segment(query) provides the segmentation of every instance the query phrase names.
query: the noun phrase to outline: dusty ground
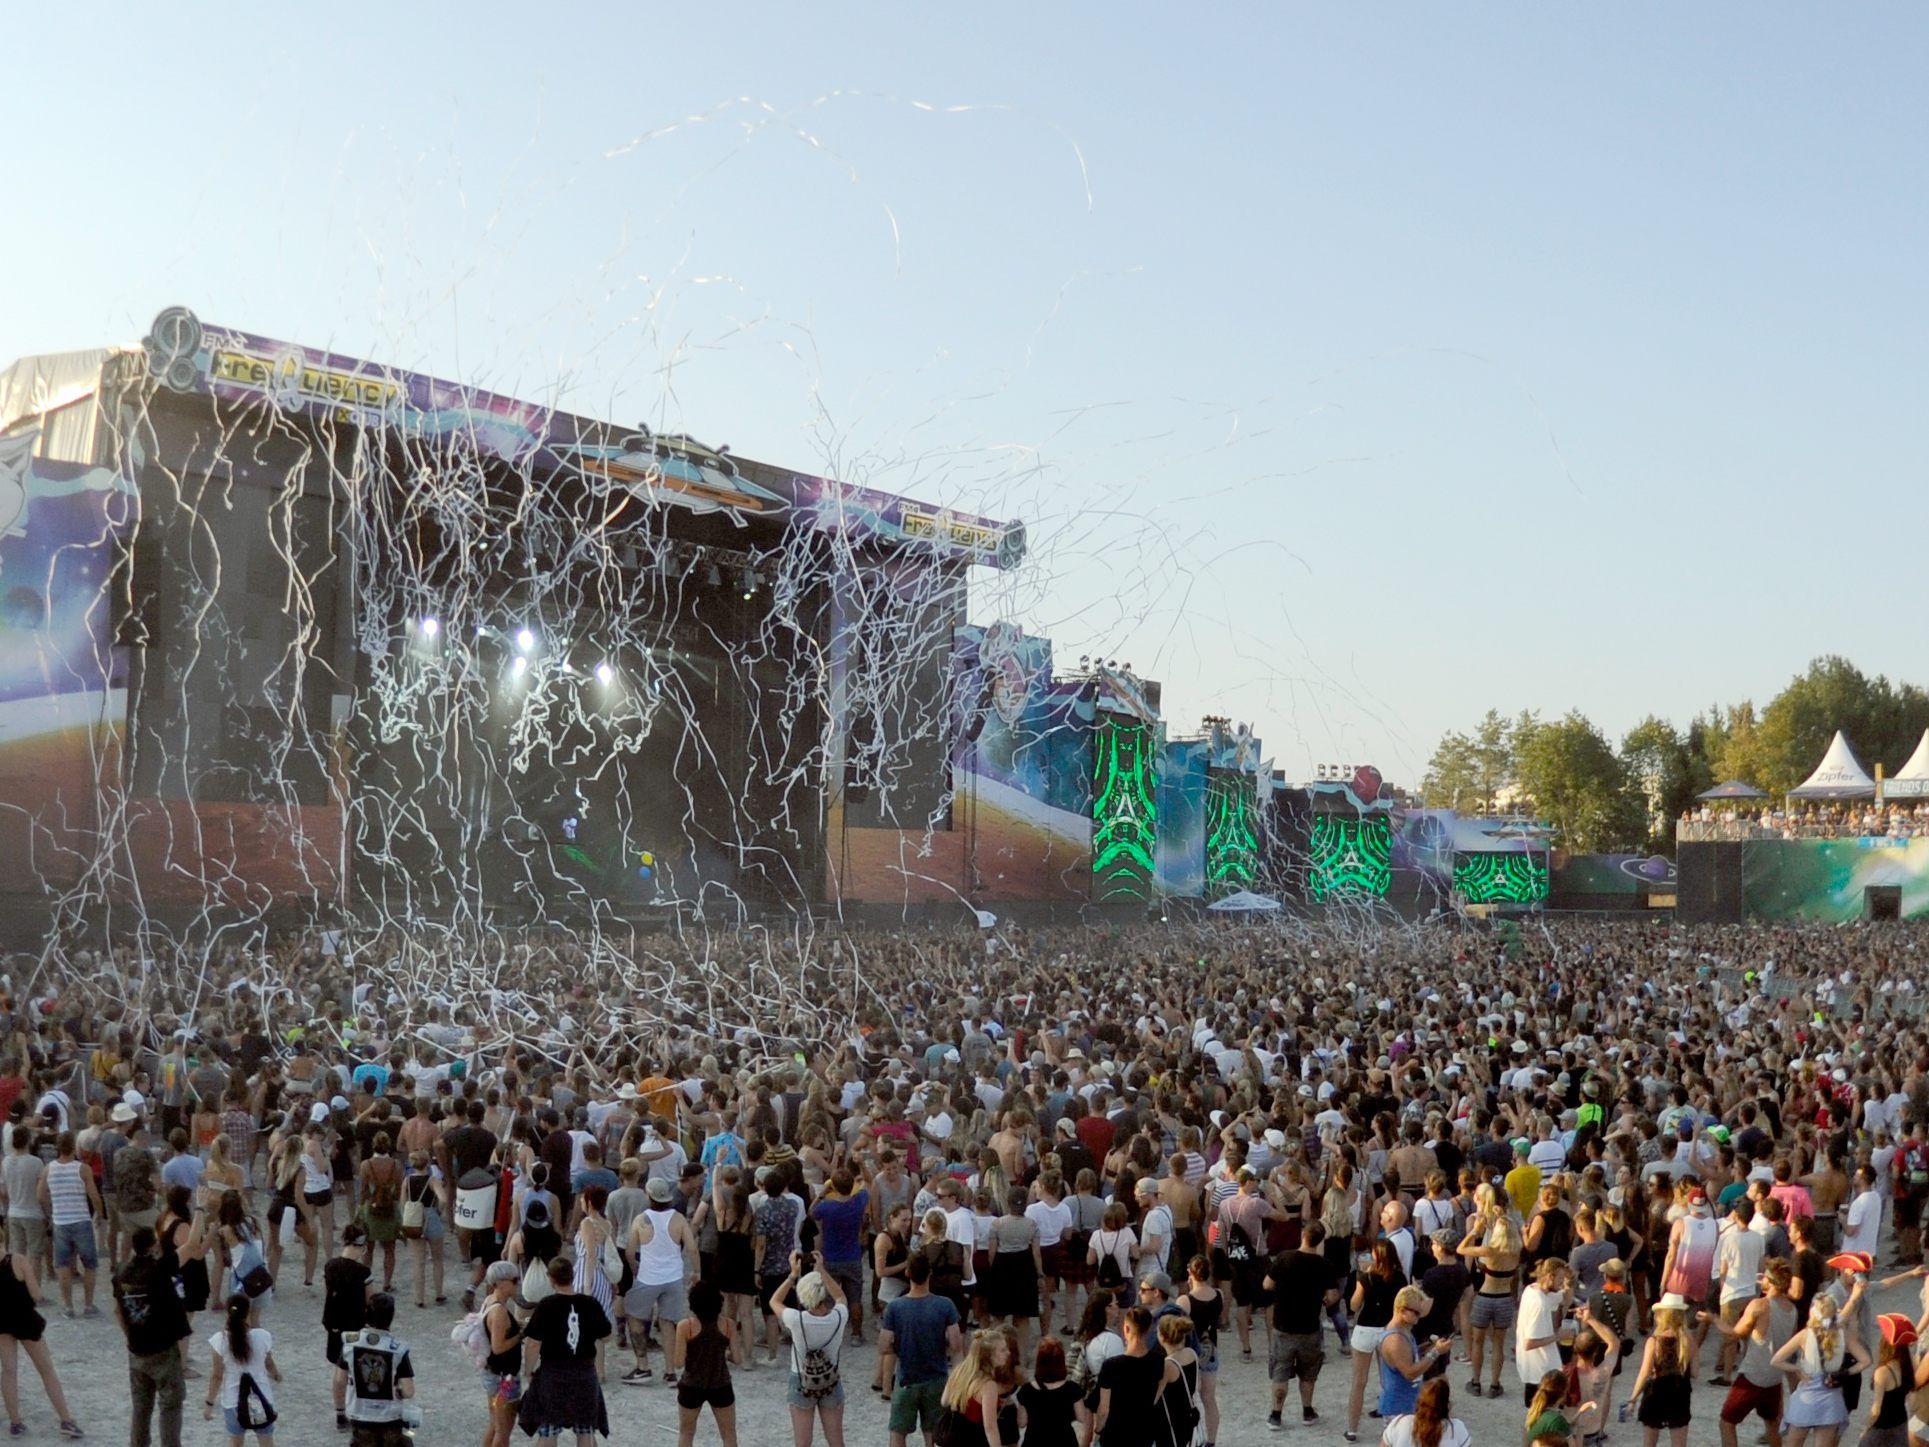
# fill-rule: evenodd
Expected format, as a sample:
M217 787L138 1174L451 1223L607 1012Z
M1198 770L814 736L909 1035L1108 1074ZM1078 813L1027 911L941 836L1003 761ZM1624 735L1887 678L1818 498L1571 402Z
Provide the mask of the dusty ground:
M436 1446L479 1442L485 1414L475 1373L448 1335L459 1315L458 1301L421 1311L414 1308L403 1266L397 1331L416 1348L418 1392L426 1417L417 1442ZM277 1359L283 1373L277 1441L289 1447L335 1442L320 1321L320 1293L305 1293L298 1283L268 1308L264 1323L275 1335ZM124 1349L111 1315L95 1320L65 1320L56 1301L50 1306L47 1336L68 1395L90 1438L118 1443L128 1440L129 1408ZM1235 1338L1226 1338L1227 1361L1221 1377L1221 1447L1241 1447L1286 1438L1341 1447L1348 1379L1329 1334L1328 1359L1315 1399L1323 1421L1303 1427L1293 1398L1283 1435L1268 1432L1264 1341L1256 1338L1254 1363L1240 1362ZM614 1380L629 1364L627 1352L612 1357L608 1393L616 1443L673 1443L678 1422L673 1389L662 1386L626 1387ZM738 1377L739 1437L745 1447L791 1442L781 1370L760 1367ZM1451 1373L1455 1412L1470 1424L1475 1444L1517 1447L1521 1425L1518 1382L1510 1362L1502 1375L1503 1399L1465 1400L1466 1367L1457 1363ZM869 1342L845 1352L846 1439L853 1444L887 1443L885 1405L867 1389L876 1354ZM22 1357L20 1391L31 1440L57 1440L56 1421L29 1363ZM184 1442L209 1445L226 1441L220 1423L200 1421L207 1380L190 1380ZM1716 1416L1723 1390L1703 1385L1695 1392L1692 1445L1718 1443ZM1917 1292L1906 1284L1879 1296L1878 1310L1917 1313ZM219 1325L214 1312L196 1318L196 1368L206 1373L206 1341ZM1639 1426L1627 1423L1611 1430L1610 1441L1632 1447L1641 1443ZM1360 1429L1362 1442L1378 1441L1377 1424L1367 1418ZM697 1441L715 1442L715 1429L706 1413ZM1866 1402L1843 1441L1853 1443L1860 1435ZM1761 1434L1745 1427L1742 1442L1752 1447ZM1621 1381L1632 1383L1632 1362Z

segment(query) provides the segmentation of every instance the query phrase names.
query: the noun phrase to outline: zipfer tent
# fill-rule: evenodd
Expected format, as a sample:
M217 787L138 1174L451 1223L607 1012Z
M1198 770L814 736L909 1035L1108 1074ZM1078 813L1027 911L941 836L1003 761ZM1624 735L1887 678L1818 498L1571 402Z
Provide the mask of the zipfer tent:
M1875 783L1857 760L1842 733L1837 730L1821 762L1803 784L1789 791L1788 797L1794 799L1848 800L1874 798Z
M1895 775L1883 784L1884 798L1929 798L1929 729L1925 729L1921 739L1909 759Z

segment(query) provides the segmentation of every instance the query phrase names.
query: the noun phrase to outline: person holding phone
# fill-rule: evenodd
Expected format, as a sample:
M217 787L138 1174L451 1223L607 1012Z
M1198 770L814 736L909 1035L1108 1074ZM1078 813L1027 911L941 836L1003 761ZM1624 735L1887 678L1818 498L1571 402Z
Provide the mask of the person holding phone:
M1395 1296L1393 1317L1378 1347L1380 1378L1380 1413L1387 1419L1413 1412L1423 1379L1437 1364L1450 1358L1452 1336L1435 1336L1423 1349L1414 1332L1432 1304L1423 1289L1411 1285L1401 1288Z

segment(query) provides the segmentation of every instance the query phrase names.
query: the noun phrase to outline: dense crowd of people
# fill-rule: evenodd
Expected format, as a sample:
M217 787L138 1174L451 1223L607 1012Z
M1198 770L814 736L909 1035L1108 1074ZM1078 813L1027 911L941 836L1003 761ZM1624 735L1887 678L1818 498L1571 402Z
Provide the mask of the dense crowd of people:
M1754 810L1704 804L1677 820L1677 838L1684 842L1728 840L1874 838L1902 841L1929 836L1929 802L1912 799L1905 800L1799 804L1792 801L1786 808L1767 806Z
M733 1444L738 1391L782 1395L798 1445L860 1436L991 1447L1185 1447L1219 1440L1222 1382L1267 1374L1272 1428L1322 1423L1398 1447L1461 1447L1467 1399L1516 1394L1525 1441L1588 1447L1616 1434L1680 1446L1695 1415L1716 1415L1727 1447L1752 1415L1778 1445L1831 1447L1859 1410L1872 1447L1929 1440L1929 1355L1912 1350L1924 1319L1874 1312L1873 1292L1920 1268L1929 1174L1929 1033L1891 987L1919 972L1923 946L1907 927L1685 929L1646 924L1565 923L1498 929L1249 927L653 939L622 953L546 933L482 941L336 932L158 960L131 946L16 961L0 1011L7 1264L0 1272L0 1383L11 1430L24 1430L16 1351L25 1350L63 1432L79 1437L40 1311L115 1312L126 1335L135 1442L177 1442L188 1380L235 1443L272 1436L280 1377L327 1363L337 1428L358 1444L400 1444L419 1420L413 1338L449 1332L475 1370L473 1416L435 1423L434 1440L607 1436L631 1386L674 1389L682 1443L710 1430ZM869 1381L847 1374L847 1345L877 1343Z

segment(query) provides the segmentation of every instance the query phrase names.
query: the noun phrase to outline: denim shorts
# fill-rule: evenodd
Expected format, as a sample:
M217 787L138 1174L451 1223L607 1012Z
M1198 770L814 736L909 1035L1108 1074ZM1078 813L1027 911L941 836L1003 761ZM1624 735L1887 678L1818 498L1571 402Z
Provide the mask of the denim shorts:
M92 1221L81 1221L56 1225L53 1229L53 1252L55 1267L72 1267L77 1254L83 1268L92 1271L99 1265Z
M523 1386L520 1376L515 1374L504 1375L484 1368L479 1371L480 1381L492 1403L512 1404L519 1401L523 1393Z
M237 1408L223 1408L224 1424L230 1438L240 1438L247 1432L255 1432L259 1438L265 1439L271 1437L276 1429L273 1423L262 1427L252 1427L244 1428L241 1424Z
M829 1394L815 1399L805 1396L802 1389L801 1380L796 1370L788 1372L787 1405L796 1410L814 1411L819 1408L840 1408L845 1405L844 1388L841 1379Z

